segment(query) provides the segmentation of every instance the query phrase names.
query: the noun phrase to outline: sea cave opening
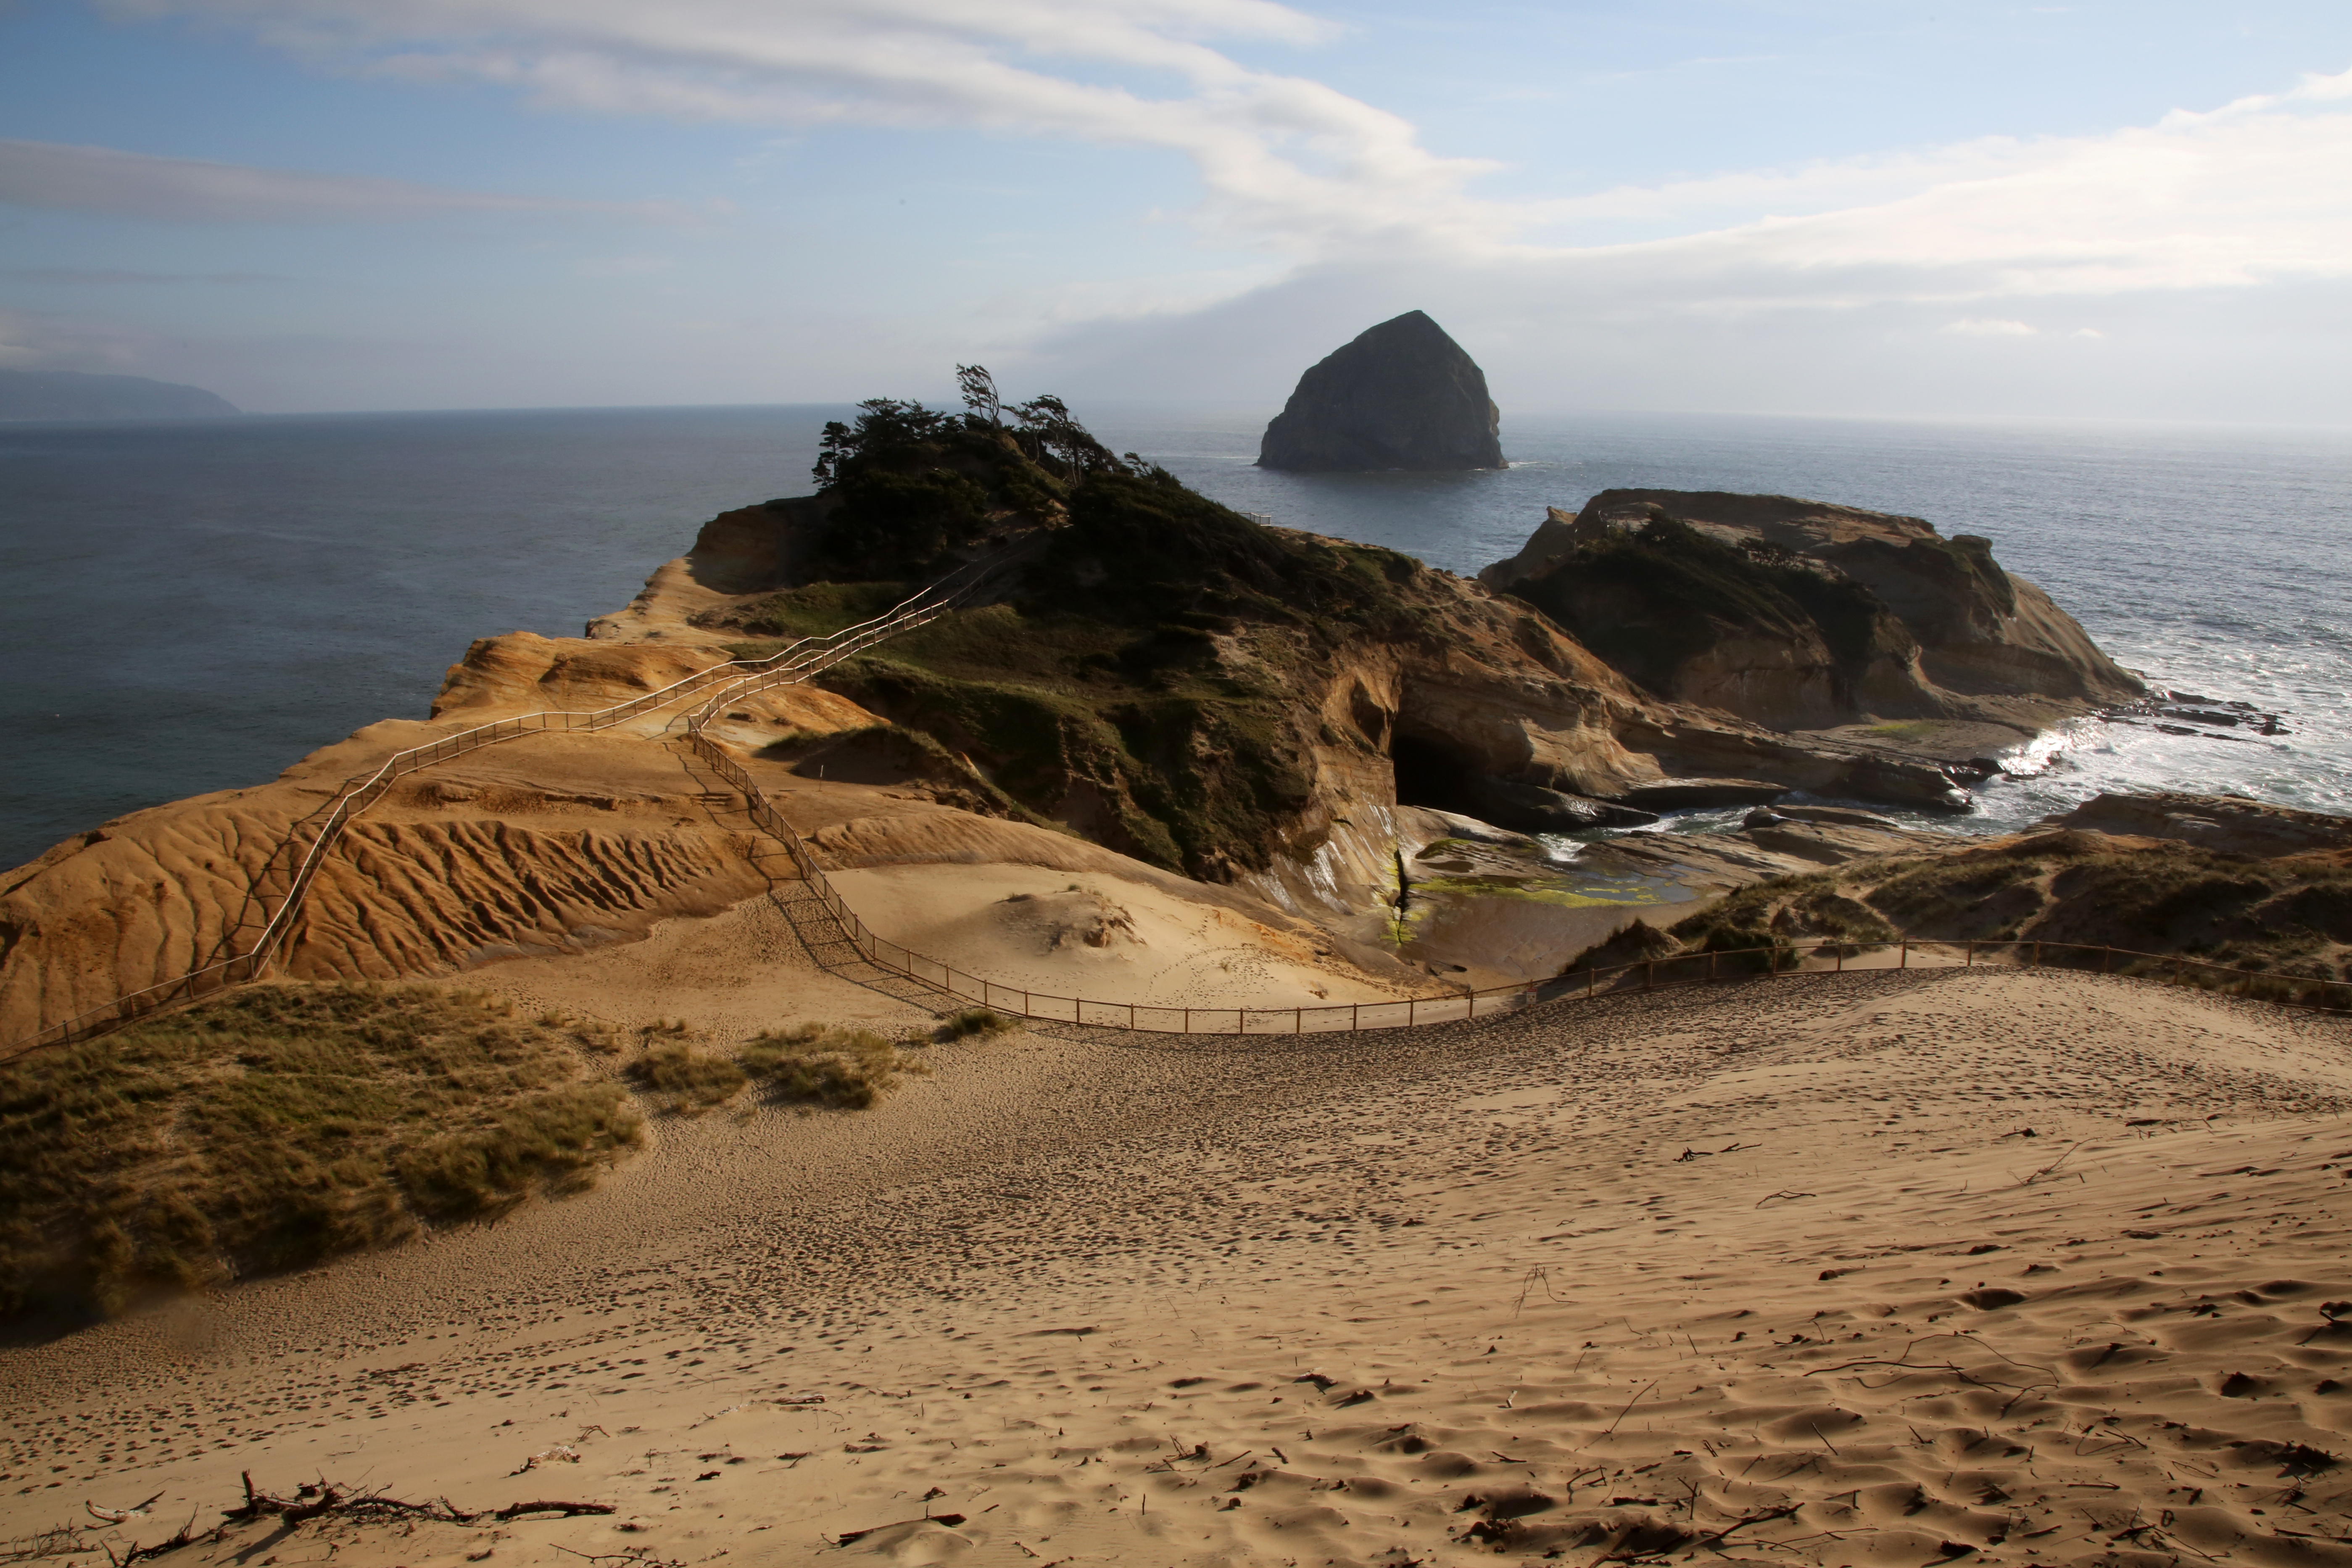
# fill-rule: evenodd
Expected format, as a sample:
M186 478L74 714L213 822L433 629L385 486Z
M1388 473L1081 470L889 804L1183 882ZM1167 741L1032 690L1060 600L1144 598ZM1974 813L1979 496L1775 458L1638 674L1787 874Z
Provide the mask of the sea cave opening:
M1390 747L1397 804L1474 815L1482 772L1469 753L1444 740L1396 733Z

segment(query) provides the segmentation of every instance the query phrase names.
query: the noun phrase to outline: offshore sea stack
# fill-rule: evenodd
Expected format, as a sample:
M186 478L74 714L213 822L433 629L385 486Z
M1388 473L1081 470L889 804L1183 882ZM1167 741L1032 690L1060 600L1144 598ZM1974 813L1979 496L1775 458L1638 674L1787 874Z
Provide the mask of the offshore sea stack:
M1489 396L1484 372L1428 314L1415 310L1371 328L1305 372L1283 412L1269 424L1262 441L1259 467L1296 472L1339 472L1379 470L1451 471L1505 468L1498 440L1498 411Z
M2002 569L1981 536L1944 536L1924 520L1781 496L1615 489L1595 496L1574 516L1555 508L1517 555L1478 574L1487 587L1529 603L1643 690L1664 700L1716 708L1779 730L1811 730L1861 721L1965 721L2032 731L2067 715L2147 697L2146 685L2114 661L2038 586Z

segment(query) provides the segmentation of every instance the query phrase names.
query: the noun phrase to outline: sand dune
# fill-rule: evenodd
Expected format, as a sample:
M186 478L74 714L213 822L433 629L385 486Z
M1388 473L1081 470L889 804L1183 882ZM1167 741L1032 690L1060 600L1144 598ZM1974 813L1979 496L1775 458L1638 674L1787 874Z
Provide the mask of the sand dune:
M939 1052L938 1071L869 1113L664 1122L658 1149L597 1194L414 1247L0 1353L0 1533L16 1537L162 1493L146 1515L89 1538L152 1542L236 1501L241 1469L276 1491L324 1477L477 1509L545 1499L602 1500L611 1516L448 1524L240 1524L166 1561L355 1564L647 1563L1331 1563L1669 1560L1885 1563L2351 1563L2352 1267L2346 1262L2352 1058L2340 1024L2094 976L1948 972L1844 975L1570 1005L1409 1035L1234 1039L1027 1035Z
M1270 1008L1388 1000L1412 988L1381 986L1337 957L1328 941L1310 930L1282 931L1223 905L1188 898L1168 885L1097 872L1076 878L1029 865L887 867L833 873L835 887L873 928L892 940L999 984L1053 994L1171 1006Z

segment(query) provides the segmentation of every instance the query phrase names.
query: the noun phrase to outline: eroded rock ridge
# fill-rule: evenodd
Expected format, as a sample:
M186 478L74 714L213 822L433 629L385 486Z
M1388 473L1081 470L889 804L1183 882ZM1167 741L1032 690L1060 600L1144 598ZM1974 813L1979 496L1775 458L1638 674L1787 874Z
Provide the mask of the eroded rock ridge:
M2002 569L1981 536L1944 536L1924 520L1787 497L1615 489L1595 496L1575 515L1555 509L1517 555L1480 574L1486 585L1532 604L1645 691L1791 731L1904 720L1979 721L2031 731L2069 713L2147 697L2146 685L2100 650L2080 626L2036 585Z

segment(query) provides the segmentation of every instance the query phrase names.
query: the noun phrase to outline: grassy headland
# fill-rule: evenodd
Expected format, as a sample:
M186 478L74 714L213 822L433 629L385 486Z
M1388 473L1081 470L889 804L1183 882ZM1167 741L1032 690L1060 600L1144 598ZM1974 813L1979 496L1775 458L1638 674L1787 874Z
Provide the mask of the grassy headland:
M1000 808L1042 822L1087 818L1090 836L1151 863L1201 876L1263 867L1287 845L1281 826L1310 796L1306 752L1318 742L1378 752L1379 740L1303 718L1297 700L1307 674L1353 642L1435 642L1444 633L1426 567L1395 552L1268 531L1138 459L1114 458L1065 416L1050 440L976 409L961 418L885 402L837 433L817 472L824 494L837 496L818 555L823 577L727 615L719 624L760 638L735 646L753 657L794 637L829 632L877 614L992 532L1043 526L1043 547L995 604L950 615L824 674L821 682L887 717L950 773L968 762ZM947 521L919 528L910 520L924 497Z

